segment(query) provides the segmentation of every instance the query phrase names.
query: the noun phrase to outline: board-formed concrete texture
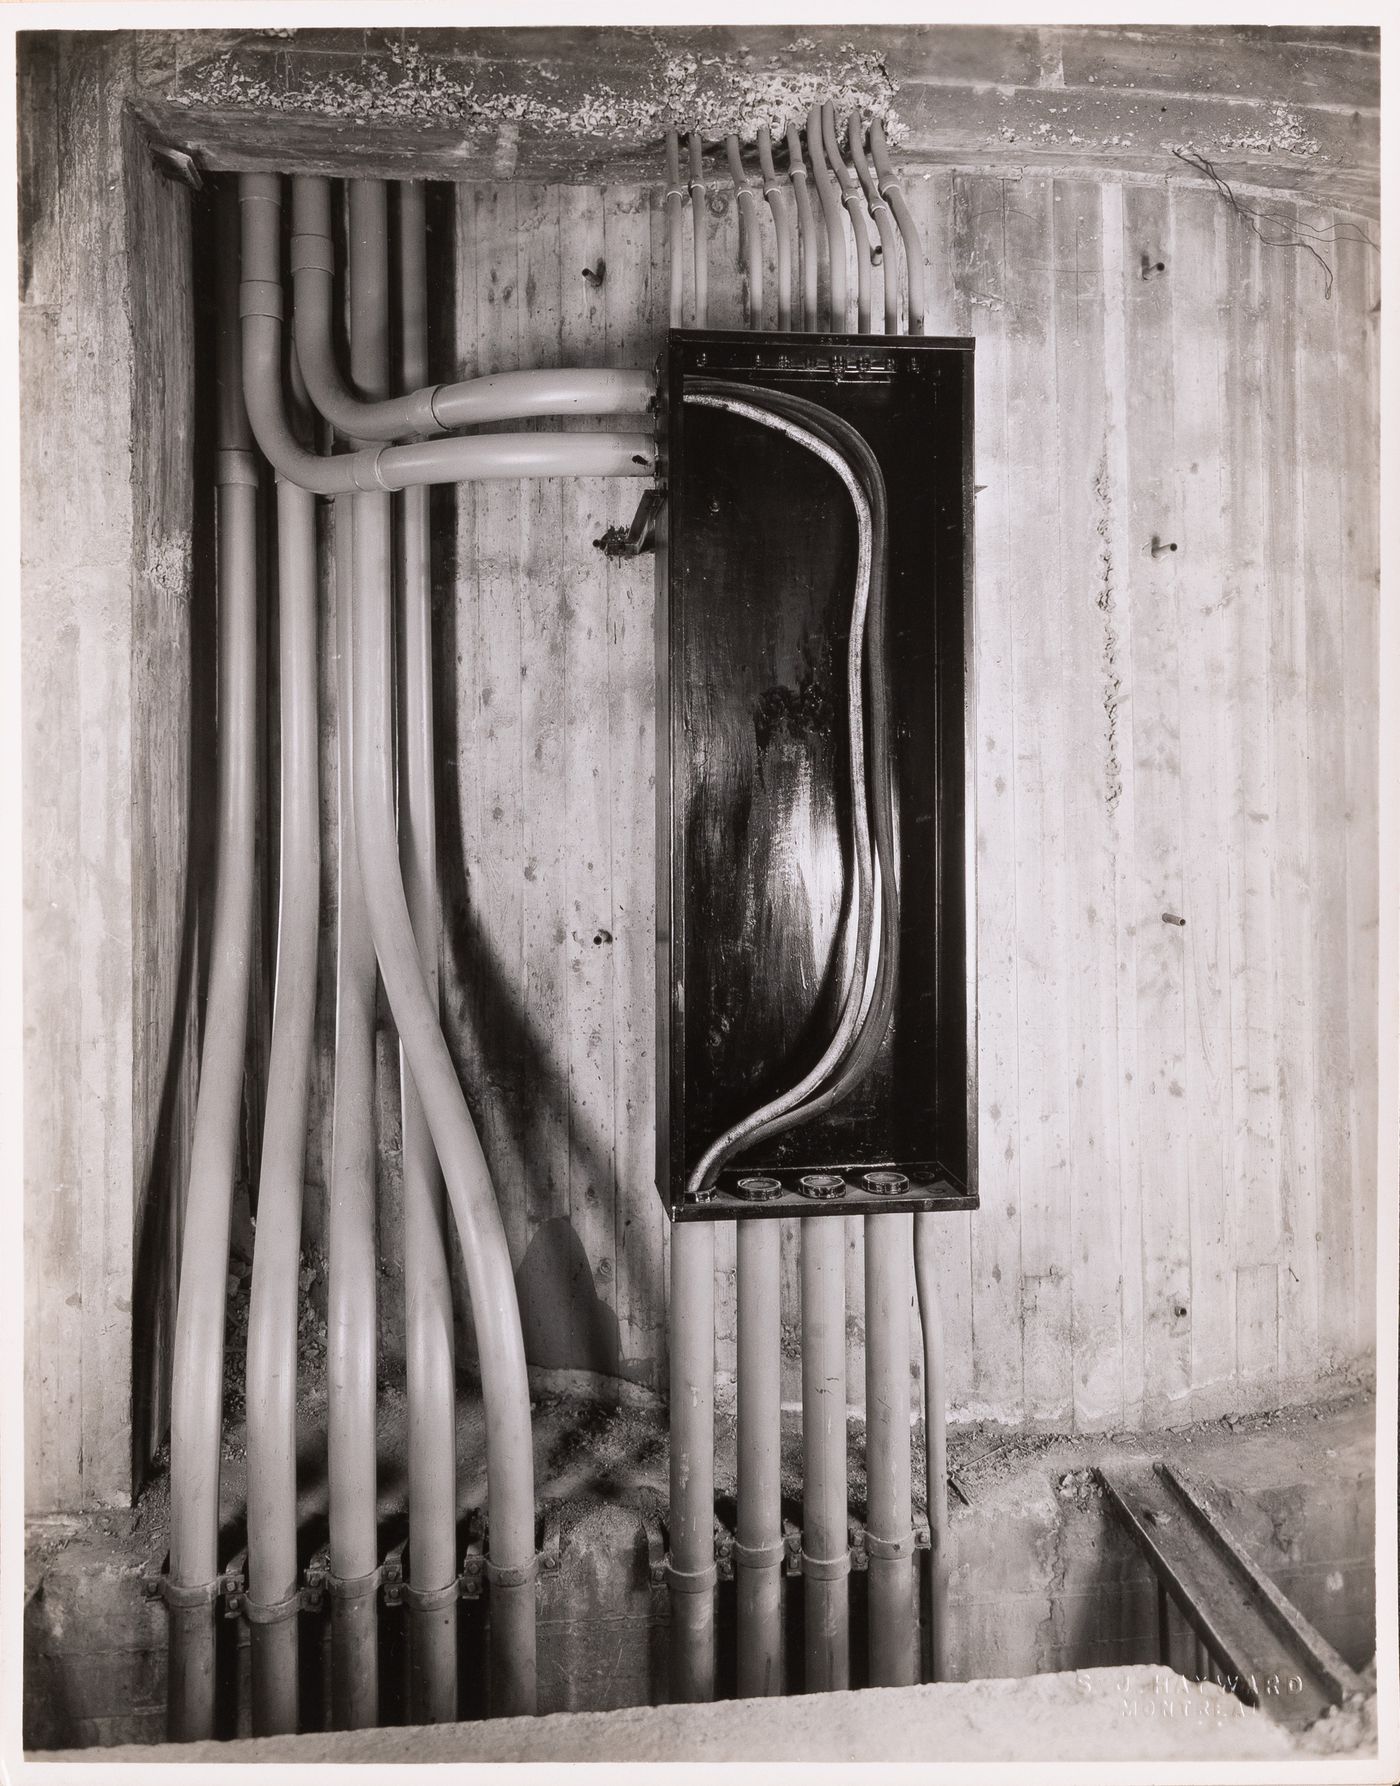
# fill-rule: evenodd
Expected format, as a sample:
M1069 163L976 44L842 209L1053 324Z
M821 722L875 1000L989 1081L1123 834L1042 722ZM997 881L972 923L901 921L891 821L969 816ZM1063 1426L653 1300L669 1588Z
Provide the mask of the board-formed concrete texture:
M123 1762L446 1763L568 1762L572 1763L799 1762L847 1763L1048 1761L1261 1762L1292 1759L1299 1751L1283 1728L1218 1687L1153 1666L1032 1677L682 1706L668 1705L430 1727L415 1727L185 1745L136 1746L45 1754L45 1761Z

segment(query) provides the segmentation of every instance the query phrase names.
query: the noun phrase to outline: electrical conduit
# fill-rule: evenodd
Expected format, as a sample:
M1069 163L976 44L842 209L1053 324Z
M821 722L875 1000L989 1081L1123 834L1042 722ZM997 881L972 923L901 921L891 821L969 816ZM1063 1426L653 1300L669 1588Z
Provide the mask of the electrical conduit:
M257 511L259 475L240 391L240 347L231 303L236 283L236 232L222 230L216 476L219 792L217 873L211 951L174 1337L171 1424L171 1540L166 1594L171 1626L167 1727L172 1741L196 1741L213 1735L224 1327L231 1207L237 1161L253 940L256 745Z
M900 236L889 205L880 194L878 183L864 151L864 128L859 111L853 110L848 120L847 133L851 158L865 194L869 212L879 232L884 295L885 333L892 335L899 333L899 258Z
M280 477L276 483L281 763L279 910L274 1009L269 1058L247 1350L248 1588L244 1609L250 1625L253 1734L294 1733L298 1727L298 1616L300 1604L296 1492L296 1388L304 1163L315 1021L320 888L317 582L314 497Z
M457 1627L455 1395L453 1314L442 1177L423 1108L402 1045L400 1051L404 1228L404 1276L409 1437L408 1482L410 1536L404 1597L409 1607L411 1642L410 1718L418 1722L446 1722L457 1717ZM440 918L436 860L433 731L431 575L428 489L411 486L397 498L399 797L400 852L406 897L428 993L436 1011L439 1007L438 962ZM427 375L426 218L422 183L397 184L398 379L407 388L423 385Z
M697 328L706 327L708 308L708 232L706 186L703 177L703 161L701 140L697 131L689 132L688 147L690 175L689 188L692 204L693 251L694 259L694 323Z
M664 198L668 227L669 273L669 327L680 328L683 320L683 263L681 249L683 210L686 194L681 185L678 134L674 129L669 129L666 138L667 177L668 183Z
M818 327L818 288L819 258L817 229L808 188L808 175L802 153L800 137L796 126L790 123L785 130L791 182L793 186L801 249L800 258L802 282L802 325L804 330L813 331Z
M737 135L731 133L725 137L726 156L737 197L742 245L743 261L748 297L748 326L752 329L762 329L763 279L761 234L756 197L748 183L743 167Z
M825 221L828 249L829 275L829 304L828 327L835 332L844 333L848 325L848 289L845 235L842 220L842 207L836 182L826 165L822 141L821 107L814 104L809 110L807 122L807 145Z
M294 336L308 390L318 411L341 432L364 441L387 441L410 435L426 435L508 419L577 415L644 415L654 402L655 382L650 373L604 368L531 370L501 373L450 384L421 384L397 397L365 397L349 386L339 372L331 333L334 274L330 181L315 175L294 177L291 254L294 288ZM454 481L451 474L422 481ZM394 489L418 479L412 474ZM342 489L357 488L353 480Z
M767 124L760 124L757 133L757 146L763 182L763 194L772 212L776 235L776 255L778 330L786 332L792 328L792 238L786 204L786 196L778 182L773 160L770 134Z
M836 123L834 105L829 101L820 108L823 144L828 162L839 184L842 203L848 214L856 251L857 285L857 326L860 333L869 333L871 320L871 253L868 233L860 215L861 188L856 176L841 156L836 138Z
M878 119L872 119L869 134L871 155L875 165L880 195L889 203L904 244L908 293L908 333L922 335L925 329L925 285L923 256L917 229L900 185L891 168L882 127Z

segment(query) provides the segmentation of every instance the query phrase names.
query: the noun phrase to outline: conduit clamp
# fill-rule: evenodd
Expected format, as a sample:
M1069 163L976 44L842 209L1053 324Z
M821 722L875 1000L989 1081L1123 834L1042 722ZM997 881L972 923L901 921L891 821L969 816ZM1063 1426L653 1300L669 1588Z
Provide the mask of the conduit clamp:
M792 1521L783 1519L783 1542L786 1555L785 1573L789 1576L798 1576L801 1572L801 1531Z
M847 1534L848 1538L848 1552L851 1562L851 1568L859 1573L868 1567L868 1559L865 1547L867 1533L859 1521L853 1519L848 1522Z
M734 1574L734 1566L733 1553L735 1541L734 1537L721 1523L716 1516L715 1523L715 1547L717 1574L719 1581L732 1581Z
M780 1536L768 1542L753 1546L744 1545L736 1538L731 1546L734 1567L750 1570L761 1570L779 1567L788 1555L788 1546L784 1537Z
M466 1548L461 1572L458 1578L460 1597L475 1600L481 1597L484 1574L484 1559L486 1528L486 1518L482 1509L473 1509L468 1515Z
M438 1589L423 1589L415 1587L406 1579L401 1582L398 1593L402 1601L412 1612L425 1613L440 1610L454 1603L463 1596L459 1578L455 1578Z
M915 1535L912 1530L896 1539L884 1539L866 1530L860 1537L860 1546L866 1560L873 1559L897 1559L913 1557L917 1547Z
M384 1580L384 1565L379 1565L374 1569L360 1576L349 1578L338 1576L328 1568L325 1580L326 1586L332 1600L354 1600L377 1594Z
M827 1558L815 1558L803 1550L800 1554L800 1572L804 1577L819 1580L838 1580L849 1576L852 1564L851 1552L847 1550Z
M666 1561L666 1579L669 1589L673 1592L696 1594L714 1591L718 1578L718 1568L716 1562L712 1562L695 1571L684 1571L677 1568L672 1557L668 1555Z
M307 1567L302 1592L303 1609L310 1612L319 1612L323 1607L330 1570L328 1545L323 1545L314 1554Z
M239 1553L222 1572L210 1582L198 1584L182 1584L173 1580L168 1571L168 1556L158 1571L146 1575L142 1588L147 1598L161 1600L169 1611L191 1610L215 1604L222 1598L225 1602L225 1616L238 1617L245 1591L243 1565L247 1555L245 1551Z
M280 1623L299 1614L302 1609L303 1589L298 1584L281 1601L265 1604L256 1603L245 1593L242 1597L242 1612L251 1625L268 1625Z

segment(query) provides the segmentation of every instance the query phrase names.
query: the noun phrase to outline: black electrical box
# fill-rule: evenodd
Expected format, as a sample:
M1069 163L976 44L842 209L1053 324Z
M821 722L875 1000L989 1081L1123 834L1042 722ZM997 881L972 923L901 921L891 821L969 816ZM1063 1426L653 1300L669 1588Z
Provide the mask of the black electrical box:
M661 365L661 475L667 495L657 534L658 1067L657 1184L671 1216L679 1220L976 1207L975 910L972 745L972 340L673 330ZM859 791L851 729L869 726L879 680L885 715L886 849L897 892L896 934L870 946L893 951L888 1016L857 1083L810 1119L733 1149L706 1182L699 1174L715 1140L819 1070L852 994L857 888L884 882L856 874ZM811 444L822 436L853 466L852 429L875 459L887 517L882 628L854 628L864 651L853 686L851 646L859 592L869 588L851 479Z

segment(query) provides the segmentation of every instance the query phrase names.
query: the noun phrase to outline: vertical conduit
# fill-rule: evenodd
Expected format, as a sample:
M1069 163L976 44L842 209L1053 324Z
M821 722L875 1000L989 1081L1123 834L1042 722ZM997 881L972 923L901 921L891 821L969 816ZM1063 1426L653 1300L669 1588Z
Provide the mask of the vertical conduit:
M848 120L847 133L851 157L865 194L869 212L879 232L884 295L885 333L892 335L899 333L899 290L900 236L889 205L880 195L879 187L864 150L864 128L859 111L853 110Z
M453 1309L446 1242L443 1182L433 1142L405 1053L401 1047L404 1272L409 1436L408 1487L410 1531L405 1599L409 1607L411 1639L410 1718L416 1722L448 1722L457 1716L456 1468ZM405 892L429 998L438 1010L440 913L437 876L433 742L431 575L428 488L417 485L401 492L396 538L398 598L399 833ZM398 380L405 390L427 385L425 190L419 182L397 185Z
M926 1460L926 1496L930 1536L931 1604L930 1680L947 1680L949 1554L947 1520L946 1381L942 1318L936 1280L936 1217L930 1213L917 1213L914 1218L916 1283L923 1338Z
M833 332L844 333L848 326L848 290L845 235L842 220L842 208L834 177L826 165L822 141L821 107L814 104L809 110L807 122L807 146L824 216L828 246L830 304L827 325Z
M679 1703L710 1701L714 1696L715 1681L714 1420L714 1225L706 1221L673 1223L671 1231L670 1434L670 1514L668 1580L670 1589L672 1698Z
M803 158L800 138L796 124L789 124L785 130L791 181L793 185L798 232L801 247L800 260L802 283L802 328L808 332L818 328L818 283L819 259L817 230L808 187L808 175Z
M694 323L697 328L706 327L708 303L708 221L701 138L696 130L689 133L688 146L690 175L689 188L692 204L693 251L694 260Z
M849 1685L849 1670L847 1482L844 1252L847 1223L840 1217L809 1216L802 1219L801 1290L803 1422L803 1520L801 1565L804 1584L805 1691L845 1690Z
M787 332L792 327L792 240L785 195L778 181L773 161L770 134L767 124L758 126L757 145L763 182L763 194L772 212L776 236L777 308L779 331Z
M725 137L726 156L737 197L742 242L743 262L748 295L748 326L755 330L763 328L763 276L761 234L756 198L748 182L743 168L737 135L731 133Z
M378 1566L376 1414L376 1329L377 1317L375 1096L376 965L359 873L353 790L353 590L355 576L351 502L340 497L334 511L338 666L337 703L339 837L336 1036L330 1205L328 1215L328 1389L330 1592L332 1635L332 1724L339 1728L371 1727L378 1718L377 1604ZM365 288L374 282L368 246L361 241L352 214L350 247L351 371L356 383L378 395L385 383L370 345Z
M739 1697L769 1696L780 1692L782 1683L781 1598L784 1553L780 1488L780 1222L752 1218L737 1223L737 1529L734 1556L738 1622L737 1679Z
M681 184L679 161L679 140L676 130L670 129L666 136L667 186L664 199L668 226L669 270L669 327L680 328L683 320L683 263L680 250L685 192Z
M253 1732L257 1735L295 1732L298 1727L298 1621L300 1590L297 1547L296 1406L300 1249L304 1164L315 1022L320 882L318 747L317 578L314 497L280 475L276 480L279 646L281 823L277 959L247 1350L248 1584L245 1612L250 1624ZM293 353L294 385L301 385Z
M908 1214L887 1213L868 1216L864 1221L867 1511L866 1524L869 1680L872 1686L905 1686L916 1681L914 1544L911 1507L910 1336L912 1221Z
M920 336L925 331L925 286L923 257L917 229L898 181L890 165L882 126L878 119L872 119L869 134L871 155L875 165L879 192L889 203L904 244L908 293L908 332Z
M237 1159L253 942L258 470L241 393L241 356L234 304L237 286L236 213L221 218L216 479L219 792L217 873L210 970L185 1215L173 1357L171 1425L171 1538L167 1599L170 1616L168 1727L172 1741L195 1741L213 1735L224 1326L231 1207Z
M841 202L847 212L856 250L857 285L857 329L861 334L870 333L872 308L871 291L871 253L868 233L860 215L861 188L855 175L840 154L834 105L829 101L820 108L823 144L830 167L838 182Z

